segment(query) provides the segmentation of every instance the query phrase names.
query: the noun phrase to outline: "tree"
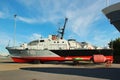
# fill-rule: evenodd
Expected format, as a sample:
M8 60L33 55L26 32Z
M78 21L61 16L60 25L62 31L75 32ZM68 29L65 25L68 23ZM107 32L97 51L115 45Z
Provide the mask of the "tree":
M110 48L113 48L113 50L114 62L118 62L117 63L119 62L120 64L120 38L119 38L115 39L115 40L110 42L109 45Z

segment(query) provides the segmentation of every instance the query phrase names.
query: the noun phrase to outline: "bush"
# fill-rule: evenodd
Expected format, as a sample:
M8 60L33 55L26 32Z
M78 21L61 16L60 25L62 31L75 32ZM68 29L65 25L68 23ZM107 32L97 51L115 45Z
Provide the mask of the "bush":
M110 48L113 48L113 52L114 60L115 63L120 63L120 38L119 38L115 39L115 40L110 42L109 45Z

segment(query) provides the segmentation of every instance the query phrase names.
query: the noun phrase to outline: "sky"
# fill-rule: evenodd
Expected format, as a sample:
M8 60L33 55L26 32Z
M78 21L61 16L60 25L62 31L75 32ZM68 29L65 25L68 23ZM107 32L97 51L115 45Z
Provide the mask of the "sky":
M69 39L73 38L80 42L87 42L94 45L102 47L107 45L111 40L115 40L116 38L120 37L120 33L117 30L109 21L102 12L102 8L103 9L108 5L106 0L0 0L0 54L8 54L8 52L5 48L8 44L11 46L13 46L14 39L14 35L16 35L15 39L16 41L16 45L19 45L23 43L27 43L33 40L38 39L41 37L43 38L47 38L49 34L57 34L58 29L63 26L65 17L69 18L67 23L64 37L65 39ZM109 0L109 5L116 4L114 3L120 2L120 0ZM14 30L15 22L14 17L15 13L17 15L16 18L16 32L14 32Z

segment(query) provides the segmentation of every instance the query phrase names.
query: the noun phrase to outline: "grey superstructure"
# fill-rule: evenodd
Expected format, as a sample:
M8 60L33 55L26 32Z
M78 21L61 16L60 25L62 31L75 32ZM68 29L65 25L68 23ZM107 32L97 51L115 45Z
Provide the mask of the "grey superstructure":
M120 2L109 6L104 9L103 8L103 12L110 21L112 25L113 24L118 30L119 32L120 30Z

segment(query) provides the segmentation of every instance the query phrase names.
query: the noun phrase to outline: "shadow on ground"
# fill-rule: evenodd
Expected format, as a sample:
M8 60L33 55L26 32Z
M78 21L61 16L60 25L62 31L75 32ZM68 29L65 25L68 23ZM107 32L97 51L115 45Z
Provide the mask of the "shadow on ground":
M120 79L120 74L119 76L120 72L120 68L59 68L61 67L56 68L52 67L54 68L48 68L50 67L46 68L34 67L29 67L25 68L21 68L19 69L33 71L40 72L51 73L58 74L71 75L82 76L89 77L100 78L105 79L116 80Z
M15 62L7 61L5 62L0 62L1 63L14 63L17 64Z

